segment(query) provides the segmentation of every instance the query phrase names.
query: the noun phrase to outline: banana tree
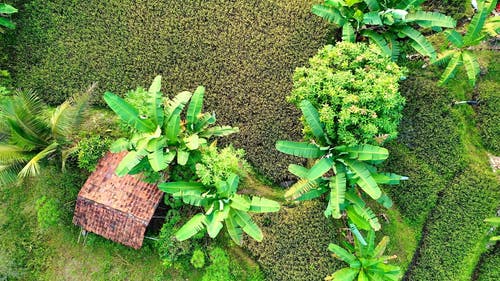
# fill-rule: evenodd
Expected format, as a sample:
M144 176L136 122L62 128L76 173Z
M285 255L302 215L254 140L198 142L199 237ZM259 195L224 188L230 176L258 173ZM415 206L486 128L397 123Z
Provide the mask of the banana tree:
M385 236L375 247L375 232L370 230L367 236L368 243L364 244L356 239L354 246L346 243L346 249L333 243L329 245L328 249L334 253L334 257L349 264L349 268L344 268L337 271L331 275L326 277L325 280L336 281L349 281L356 280L360 281L373 280L382 280L395 281L400 280L402 274L400 267L394 265L388 264L389 261L396 258L396 256L388 256L384 255L387 245L389 241L389 237Z
M441 53L437 59L432 63L439 65L447 65L440 79L439 84L443 85L447 83L450 79L454 77L459 67L463 65L467 74L470 86L474 86L480 71L480 66L476 56L472 50L474 46L478 45L483 41L489 37L494 37L498 35L500 31L500 21L498 16L494 16L488 20L488 17L496 6L497 0L491 1L487 1L483 0L478 2L478 11L474 16L471 21L464 36L456 30L446 30L445 35L451 46L451 48Z
M247 212L260 213L275 212L281 208L278 202L268 199L255 196L251 198L246 195L236 194L240 178L235 174L231 174L227 180L218 182L212 186L206 186L198 182L167 182L159 185L159 189L190 205L203 207L204 211L195 215L184 225L178 230L175 236L180 241L188 239L196 234L200 231L205 228L210 237L214 238L218 235L225 224L228 233L234 242L241 246L243 232L247 233L250 237L260 242L263 238L263 233Z
M435 59L436 54L435 50L432 45L416 28L431 28L439 32L443 27L448 28L454 28L457 22L452 18L437 12L429 12L417 10L425 0L389 1L367 0L325 0L323 4L317 4L312 7L312 12L317 15L342 28L342 40L352 42L366 38L372 43L376 44L384 54L391 56L393 60L397 60L400 52L400 46L401 40L409 39L411 47L421 54Z
M387 149L373 145L339 146L334 145L324 130L324 124L320 121L318 111L309 101L305 100L299 104L304 118L310 128L314 139L310 142L277 141L276 147L280 152L310 159L316 159L315 163L309 168L293 164L289 165L289 171L301 179L284 194L287 199L301 201L315 199L327 193L328 205L324 212L325 216L339 219L345 211L351 228L371 229L380 230L380 224L376 215L366 204L361 197L361 191L387 208L392 207L392 201L380 188L379 184L397 184L406 177L390 173L379 173L374 165L383 162L388 156Z
M237 127L223 126L213 126L216 120L214 113L201 113L205 88L200 85L194 93L185 91L178 94L172 99L163 97L161 90L161 76L157 76L149 88L145 100L147 111L145 115L139 113L139 110L120 97L110 92L105 92L104 99L108 105L132 130L132 136L128 138L121 138L115 141L110 148L111 152L129 151L117 167L116 174L122 176L129 174L152 171L156 172L165 170L175 159L178 165L186 165L191 155L197 153L200 146L206 145L209 138L214 137L226 136L239 131ZM181 113L187 104L186 120L181 120Z

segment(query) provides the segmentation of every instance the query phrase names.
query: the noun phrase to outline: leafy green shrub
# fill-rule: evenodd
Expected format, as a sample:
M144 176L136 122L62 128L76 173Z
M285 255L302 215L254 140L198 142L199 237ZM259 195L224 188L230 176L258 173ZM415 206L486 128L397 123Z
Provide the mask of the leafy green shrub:
M286 168L293 158L284 156L273 149L277 139L300 140L299 114L284 98L292 89L292 73L295 68L306 63L308 58L326 43L327 25L318 17L310 13L311 0L286 1L254 0L233 1L221 0L208 1L194 0L90 0L86 1L34 0L25 3L16 21L21 28L16 29L6 45L13 60L12 64L16 87L52 94L43 97L51 104L58 104L71 94L94 81L99 82L99 91L108 90L112 92L124 94L131 88L148 83L152 74L162 74L165 79L164 92L170 95L186 89L193 89L198 85L205 85L211 94L206 101L206 107L210 112L216 110L218 122L244 128L240 134L232 137L227 141L246 150L248 159L261 173L278 181L286 177ZM105 103L96 96L100 105Z
M429 165L430 168L446 180L453 178L455 174L462 170L466 166L464 158L465 152L465 146L461 138L459 129L457 125L461 121L453 113L450 106L453 99L445 88L437 87L435 81L427 78L422 73L416 72L401 85L401 91L406 99L406 106L403 112L403 118L399 127L400 136L399 141L405 145L419 160Z
M451 28L455 27L456 21L452 18L436 12L428 12L422 11L420 6L425 0L402 1L356 0L352 1L334 0L325 0L323 4L313 5L312 12L337 25L342 28L342 40L350 42L354 42L360 37L365 37L369 39L371 43L376 44L385 55L390 56L396 61L400 53L400 40L405 39L411 42L409 45L422 55L435 58L436 54L432 45L416 28L430 28L441 31L442 27Z
M470 166L462 174L455 178L443 193L437 205L432 212L425 226L422 240L413 264L407 273L408 280L426 281L431 280L455 281L460 280L469 280L473 270L483 249L483 244L487 235L488 225L482 219L495 214L500 198L500 187L497 179L494 175L487 172L487 167Z
M236 149L231 145L222 149L218 150L215 143L203 149L200 161L195 166L196 170L196 174L204 185L211 185L226 179L233 173L241 176L245 176L245 168L247 165L244 159L244 150L240 149Z
M346 212L348 219L348 225L352 228L355 235L359 235L359 239L363 240L357 228L380 230L380 224L377 217L360 196L361 191L388 208L392 206L392 200L384 193L379 185L384 184L397 184L406 177L388 173L380 173L374 165L378 164L388 158L388 150L378 146L368 145L334 146L324 129L325 125L321 122L319 113L308 100L303 100L300 104L304 119L310 128L314 137L311 142L277 141L276 148L281 152L310 159L316 160L310 169L302 166L293 164L289 165L289 171L301 179L289 188L285 194L285 198L300 201L315 199L326 193L328 198L328 205L324 213L327 217L331 216L336 219L340 219Z
M60 215L59 205L56 200L52 199L48 199L47 197L43 196L36 201L37 217L38 224L40 228L44 230L49 228L58 224L60 220L61 214Z
M193 253L190 262L195 268L203 268L205 264L205 254L202 250L198 249L196 249Z
M337 145L377 144L396 137L398 124L402 117L401 113L405 101L398 91L398 84L403 75L402 69L385 57L372 44L371 46L361 43L342 42L334 46L329 45L319 50L318 54L310 59L310 66L297 68L294 75L294 88L287 100L298 106L302 100L308 100L318 109L321 122L325 124L325 130L332 143ZM311 127L303 121L305 127L304 131L307 136L311 136Z
M203 276L202 281L232 281L229 266L229 259L227 255L223 249L216 247L209 252L211 263L206 269L205 273Z
M78 144L78 166L91 172L95 171L98 162L104 155L109 149L111 143L110 139L96 135L88 138L82 139Z
M326 206L323 202L316 201L307 201L293 208L284 208L278 213L272 213L254 217L257 222L266 234L266 239L259 243L249 239L244 245L260 265L265 275L267 280L273 281L284 280L322 280L330 273L342 267L341 263L325 253L330 242L340 243L338 235L339 222L324 217L323 211Z
M498 82L485 80L480 82L478 86L480 105L478 108L477 120L484 146L490 151L496 155L500 155L500 126L497 124L500 124L500 100ZM496 63L498 64L498 59Z

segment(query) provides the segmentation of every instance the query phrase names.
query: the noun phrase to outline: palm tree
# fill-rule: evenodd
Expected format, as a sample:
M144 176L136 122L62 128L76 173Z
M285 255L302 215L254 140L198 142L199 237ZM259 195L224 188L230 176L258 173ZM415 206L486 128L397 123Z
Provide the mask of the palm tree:
M63 171L68 157L77 150L76 142L71 138L79 129L86 115L91 93L97 84L93 84L84 94L72 97L64 102L51 112L48 108L33 91L24 92L20 91L0 104L0 185L4 185L21 179L39 174L41 161L46 160L57 159L61 161Z

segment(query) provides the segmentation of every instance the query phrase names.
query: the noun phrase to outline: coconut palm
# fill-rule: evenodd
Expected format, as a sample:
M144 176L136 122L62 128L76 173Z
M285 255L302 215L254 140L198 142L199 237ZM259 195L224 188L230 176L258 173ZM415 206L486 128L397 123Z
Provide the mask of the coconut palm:
M39 174L42 162L46 160L55 159L61 160L63 170L67 159L77 148L76 142L72 137L78 130L86 116L90 95L95 85L82 95L76 95L64 102L52 111L40 99L33 91L23 92L19 91L4 101L0 106L0 184L2 185L14 182L20 179Z

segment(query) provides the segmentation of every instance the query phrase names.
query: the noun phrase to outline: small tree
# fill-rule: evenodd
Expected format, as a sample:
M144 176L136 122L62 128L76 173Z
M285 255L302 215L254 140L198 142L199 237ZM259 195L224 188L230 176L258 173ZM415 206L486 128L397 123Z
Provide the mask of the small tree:
M420 10L420 6L425 0L386 1L372 0L325 0L323 4L314 5L311 11L315 14L342 28L342 41L354 42L364 38L369 38L370 42L376 44L383 52L394 60L398 58L400 51L400 44L401 40L409 40L411 47L421 54L435 59L436 53L432 45L416 28L429 28L440 31L442 27L449 28L455 28L456 22L454 19L437 12L428 12Z
M446 37L450 44L451 48L440 54L438 58L432 63L439 65L447 65L440 79L439 84L445 84L453 77L462 64L466 71L470 85L474 86L480 71L480 66L476 56L471 48L478 45L489 37L494 37L499 34L500 26L500 21L498 16L493 17L488 22L488 17L496 6L497 0L483 0L478 2L478 11L474 16L471 21L464 36L455 30L445 30Z
M355 280L359 281L372 280L387 280L396 281L401 278L401 271L400 267L388 264L387 262L397 257L395 256L385 256L384 253L390 238L386 236L375 247L375 233L371 230L367 236L368 243L365 244L355 238L355 245L353 246L346 243L346 248L343 248L335 244L330 244L328 248L332 253L333 251L335 257L349 264L349 268L344 268L337 271L331 275L326 277L325 280L338 281L350 281Z
M207 139L214 136L225 136L239 131L238 128L227 126L212 126L216 121L214 113L201 113L205 88L201 86L197 88L194 94L186 91L178 94L172 99L163 97L161 90L161 76L157 76L144 96L143 104L138 108L133 106L125 100L110 92L105 93L104 99L109 106L131 129L131 137L118 139L111 146L111 152L129 151L117 167L116 172L119 176L144 172L155 175L164 170L175 160L180 165L186 165L190 157L199 153L198 149L207 143ZM189 102L186 119L181 121L181 112ZM137 91L144 91L139 87Z

